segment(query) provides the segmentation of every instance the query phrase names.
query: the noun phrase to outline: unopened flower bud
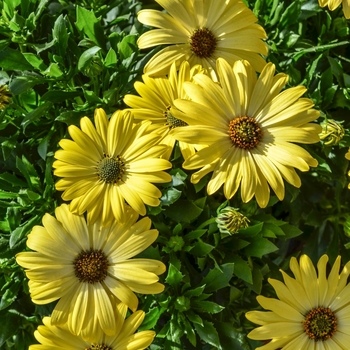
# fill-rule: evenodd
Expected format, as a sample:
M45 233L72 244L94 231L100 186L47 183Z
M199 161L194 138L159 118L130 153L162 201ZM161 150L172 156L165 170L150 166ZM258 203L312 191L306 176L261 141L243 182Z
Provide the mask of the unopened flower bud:
M231 235L238 232L239 229L248 227L250 220L245 216L238 211L238 209L228 206L222 209L221 209L216 220L216 222L221 233L225 233Z
M332 119L329 119L321 123L322 131L320 135L320 139L323 140L325 145L337 145L343 137L345 133L343 126L338 122Z
M6 85L2 85L1 87L0 85L0 110L4 110L9 104L11 100L11 93Z

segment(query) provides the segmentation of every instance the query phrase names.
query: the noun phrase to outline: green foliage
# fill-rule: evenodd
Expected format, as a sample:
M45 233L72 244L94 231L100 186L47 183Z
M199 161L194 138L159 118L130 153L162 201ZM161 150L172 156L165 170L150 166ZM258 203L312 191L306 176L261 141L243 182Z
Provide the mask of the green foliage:
M250 350L262 344L248 340L246 335L253 327L244 317L245 312L257 308L256 295L261 293L268 296L274 294L267 282L268 277L280 279L279 269L287 270L290 257L306 252L315 262L321 254L326 253L333 259L340 253L345 261L350 260L350 223L347 169L348 163L344 156L350 145L350 44L349 21L345 20L340 9L333 12L320 8L316 0L257 0L247 2L265 29L270 50L267 60L275 64L278 71L289 74L289 86L302 84L308 88L307 96L313 100L321 115L318 122L334 119L344 127L345 135L338 145L319 144L305 147L319 162L318 168L301 175L302 185L300 190L286 184L286 198L280 202L273 195L267 209L259 209L254 201L243 204L238 194L228 202L220 191L211 197L206 194L207 176L194 186L190 181L190 173L181 169L182 160L177 149L174 154L171 183L162 185L161 207L148 208L148 214L160 234L156 243L139 256L161 260L167 265L167 271L162 278L167 289L159 295L140 296L140 306L147 314L140 329L155 329L157 336L150 349ZM10 106L0 114L0 349L26 349L35 342L33 333L43 316L51 314L52 306L34 306L30 299L25 274L15 262L15 254L26 249L25 241L33 226L40 224L44 213L52 213L62 200L54 188L55 179L52 170L53 155L60 139L67 137L67 125L78 125L82 115L92 117L94 109L101 107L109 114L124 106L122 100L125 94L134 92L133 83L140 78L144 64L154 52L140 53L136 44L138 36L146 30L135 19L143 4L134 1L4 0L0 5L0 84L7 84L13 96ZM217 209L224 204L237 208L251 221L249 226L232 235L220 233L215 222ZM149 8L157 5L143 1Z

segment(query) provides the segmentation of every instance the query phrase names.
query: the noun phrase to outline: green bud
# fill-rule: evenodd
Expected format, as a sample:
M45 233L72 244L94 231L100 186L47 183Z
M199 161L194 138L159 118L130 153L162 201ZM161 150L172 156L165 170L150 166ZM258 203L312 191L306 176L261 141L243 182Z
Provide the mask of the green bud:
M0 85L0 110L3 110L10 104L12 95L11 94L11 93L6 85Z
M332 119L329 119L321 123L322 131L320 135L320 139L323 140L325 145L337 145L343 137L345 135L345 131L342 125L338 122Z
M244 228L248 227L250 220L245 216L238 211L238 209L228 206L222 209L221 209L216 220L216 222L221 233L225 233L231 235L237 233L240 228Z

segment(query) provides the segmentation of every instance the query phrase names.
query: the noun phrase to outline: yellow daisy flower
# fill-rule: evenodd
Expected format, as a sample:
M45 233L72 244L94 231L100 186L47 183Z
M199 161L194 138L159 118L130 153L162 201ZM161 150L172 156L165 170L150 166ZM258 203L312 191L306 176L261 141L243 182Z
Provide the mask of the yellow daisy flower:
M269 278L269 283L273 286L279 299L269 298L262 296L257 297L259 304L265 309L271 311L251 311L245 314L248 320L262 326L255 329L248 334L249 338L257 340L272 340L264 345L255 350L273 350L277 349L288 350L345 350L349 348L350 340L350 325L349 321L350 305L350 284L346 284L350 271L350 262L347 263L339 275L340 261L340 255L336 260L327 278L326 271L328 256L324 255L320 258L317 265L318 273L316 271L309 257L302 254L299 265L297 259L293 257L290 262L290 268L296 278L291 277L282 271L284 282Z
M116 334L112 336L103 335L97 338L93 342L85 340L72 334L66 326L59 327L52 325L51 318L49 317L44 317L43 321L44 325L38 327L34 334L40 344L33 345L29 346L29 350L56 350L58 349L73 350L142 350L148 347L152 342L155 336L155 332L147 330L135 333L137 329L141 324L146 314L140 310L134 313L124 321L125 313L124 313L122 322L115 328Z
M147 132L148 122L133 124L133 117L129 111L118 111L113 114L109 121L103 109L95 109L95 125L86 117L82 118L80 123L81 129L73 125L69 126L68 131L73 140L63 139L59 144L63 148L55 153L56 161L52 164L55 169L54 174L62 178L56 184L56 190L63 191L62 198L67 201L71 200L70 209L79 215L87 211L88 222L93 223L101 216L104 224L110 223L114 218L121 222L125 217L125 201L140 215L146 215L145 204L155 207L160 204L161 191L152 183L165 183L171 181L171 176L163 171L171 167L171 162L159 158L166 150L165 145L158 145L161 138L159 134Z
M304 171L309 170L309 166L317 166L317 161L305 150L292 142L307 143L319 142L320 125L308 123L318 118L319 112L312 109L313 102L306 98L300 98L306 91L306 87L298 86L280 92L289 78L284 73L274 76L275 66L271 63L267 64L258 79L252 66L246 61L236 61L232 67L225 60L218 58L217 68L221 84L214 83L207 75L199 74L193 77L194 83L186 82L184 87L191 100L175 100L174 105L184 113L174 110L175 116L190 125L185 128L177 128L172 131L175 138L184 142L207 145L183 163L185 169L203 168L192 175L191 182L196 183L209 172L214 172L207 186L208 195L214 194L223 184L226 199L232 198L241 183L241 195L243 202L248 202L254 195L260 207L265 207L268 203L270 195L268 183L281 201L284 197L285 191L283 179L296 187L300 187L301 181L294 168Z
M62 325L67 323L70 331L76 335L80 335L85 339L95 336L98 329L111 336L115 334L117 323L116 306L120 301L128 306L131 310L136 311L138 304L138 300L134 292L146 294L161 293L165 287L158 282L158 275L165 271L165 265L160 261L149 259L131 258L143 251L157 239L158 231L151 228L151 220L146 217L137 222L138 215L130 208L126 209L125 223L118 223L114 221L113 225L102 227L100 220L93 224L87 224L83 216L72 214L67 204L63 204L55 210L56 218L46 213L43 218L43 226L35 226L28 236L27 245L33 252L22 252L16 255L17 263L23 267L29 280L29 288L32 300L37 304L45 304L59 300L52 313L51 321L52 325Z
M141 35L137 43L140 49L161 45L170 45L154 55L144 68L145 73L151 75L163 75L167 73L172 63L176 62L177 68L184 59L192 66L199 64L210 72L213 78L216 79L215 68L215 62L218 57L224 58L232 64L235 60L244 59L250 61L255 70L260 72L266 63L260 54L267 55L268 50L266 44L261 40L266 38L266 34L263 28L256 23L257 19L253 13L241 0L156 0L168 13L149 9L141 10L138 14L138 20L145 25L158 28L147 32Z
M134 86L140 96L128 95L124 96L124 102L129 106L133 108L132 113L135 119L146 119L151 121L154 125L156 131L161 134L163 138L161 143L167 145L168 151L162 157L169 159L173 150L176 141L173 136L168 133L173 128L186 126L187 124L180 120L175 118L172 114L174 108L173 101L178 98L185 99L189 99L183 88L184 81L191 81L194 75L202 71L201 66L196 66L191 69L188 62L184 61L181 65L178 73L174 62L172 65L167 76L151 77L147 75L142 76L143 82L136 82ZM185 159L194 154L195 150L193 146L183 142L179 142L179 146L182 154Z
M328 7L330 11L334 11L341 3L343 7L343 12L346 19L350 19L350 0L319 0L319 5L322 7L328 6Z

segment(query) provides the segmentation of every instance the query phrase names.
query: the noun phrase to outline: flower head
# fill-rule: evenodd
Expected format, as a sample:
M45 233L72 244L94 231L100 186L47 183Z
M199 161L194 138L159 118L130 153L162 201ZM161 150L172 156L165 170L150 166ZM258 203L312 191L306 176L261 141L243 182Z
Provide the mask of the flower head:
M291 277L282 271L284 282L269 278L269 283L273 286L279 299L269 298L262 296L257 297L259 304L265 309L271 311L250 311L246 313L247 319L261 326L248 333L248 337L257 340L272 340L267 344L257 348L256 350L273 350L278 349L287 350L291 349L306 350L312 349L333 350L348 349L350 341L349 317L350 307L350 284L346 284L350 271L350 261L346 265L339 275L340 261L340 255L336 260L327 278L326 271L328 256L324 255L320 258L317 265L318 273L317 273L308 255L302 255L299 262L293 257L290 262L290 267L295 277Z
M138 19L141 23L158 28L142 34L138 41L138 46L142 49L160 45L170 45L157 53L146 65L144 69L146 74L155 75L163 75L167 73L172 63L176 62L177 68L183 60L189 61L191 66L199 64L210 72L213 78L216 79L216 67L215 62L218 57L222 57L232 64L235 60L244 59L249 60L256 71L261 71L265 64L265 60L260 55L267 55L267 45L261 40L267 37L264 29L256 23L257 19L251 10L242 2L238 0L180 0L176 1L170 0L156 0L168 13L155 10L141 10L138 15Z
M284 198L284 180L297 187L302 184L294 168L305 171L311 166L316 166L317 162L306 150L294 143L314 143L319 141L320 125L308 123L318 118L319 112L311 108L314 102L306 98L300 98L306 91L305 87L299 86L280 92L288 80L285 74L275 74L275 66L271 63L267 64L258 79L254 70L247 61L236 61L232 67L224 59L218 59L217 68L220 80L220 85L214 82L207 76L198 73L193 79L195 83L185 82L184 87L191 100L177 100L173 103L181 112L174 111L175 116L188 124L187 128L178 128L171 131L177 140L204 146L182 164L185 169L203 168L192 175L191 180L195 184L208 173L214 172L207 186L208 195L214 194L223 184L224 194L228 200L232 198L241 183L241 195L243 202L248 202L254 195L260 207L265 207L268 203L270 195L270 186L280 200Z
M80 350L143 350L151 344L155 336L155 331L143 331L135 333L137 329L141 324L144 318L145 313L141 310L137 311L131 315L124 321L126 314L126 309L124 309L119 311L123 317L120 323L115 330L115 334L111 336L105 335L101 335L93 341L85 340L79 336L73 335L65 325L58 327L52 324L52 318L48 317L44 317L43 321L44 325L39 326L34 335L40 344L30 346L28 350L55 350L53 349Z
M189 99L183 88L184 81L191 81L194 75L202 71L201 67L197 66L190 68L189 64L186 60L181 65L177 73L175 63L172 64L168 76L151 77L144 74L142 78L145 83L135 82L135 88L140 96L126 95L124 101L127 105L133 108L132 113L135 119L145 119L151 121L155 130L163 136L161 143L168 146L168 150L163 157L169 160L176 141L174 137L168 133L174 128L186 126L186 123L174 117L172 111L177 108L173 104L174 100L178 98L185 99ZM180 149L185 159L194 154L195 150L193 146L183 142L179 142Z
M138 300L134 292L146 294L161 293L165 287L158 282L158 275L165 271L165 265L160 261L149 259L131 258L144 250L155 241L158 235L158 230L150 229L151 220L146 217L137 222L138 215L130 208L126 209L126 217L123 224L114 221L113 225L102 227L100 220L93 224L87 224L83 216L79 216L70 212L68 205L64 204L55 209L56 218L48 214L43 216L43 226L35 226L28 236L27 245L33 252L20 252L16 257L18 264L24 267L28 278L31 297L34 303L45 304L59 300L52 313L51 321L52 325L62 325L67 323L70 331L86 339L99 334L98 329L111 336L115 334L118 321L117 306L120 301L126 305L135 312L138 305Z
M160 202L161 192L153 183L163 183L171 181L171 176L162 170L172 167L169 161L159 158L166 150L165 145L157 145L162 137L155 133L146 132L150 122L141 123L134 125L132 114L128 111L116 111L108 121L107 116L102 109L96 109L95 114L95 127L88 117L81 118L80 129L73 125L69 126L68 130L73 140L63 139L59 144L63 148L55 153L56 161L52 164L55 169L54 174L62 178L56 184L57 190L63 191L62 198L67 201L71 200L70 209L79 215L87 211L88 222L93 223L101 216L103 224L107 224L116 219L121 222L125 217L125 201L140 215L146 215L146 204L152 206L158 206Z
M322 7L328 6L329 10L332 11L339 7L340 4L342 4L343 8L343 12L346 19L350 19L350 0L319 0L319 5Z

